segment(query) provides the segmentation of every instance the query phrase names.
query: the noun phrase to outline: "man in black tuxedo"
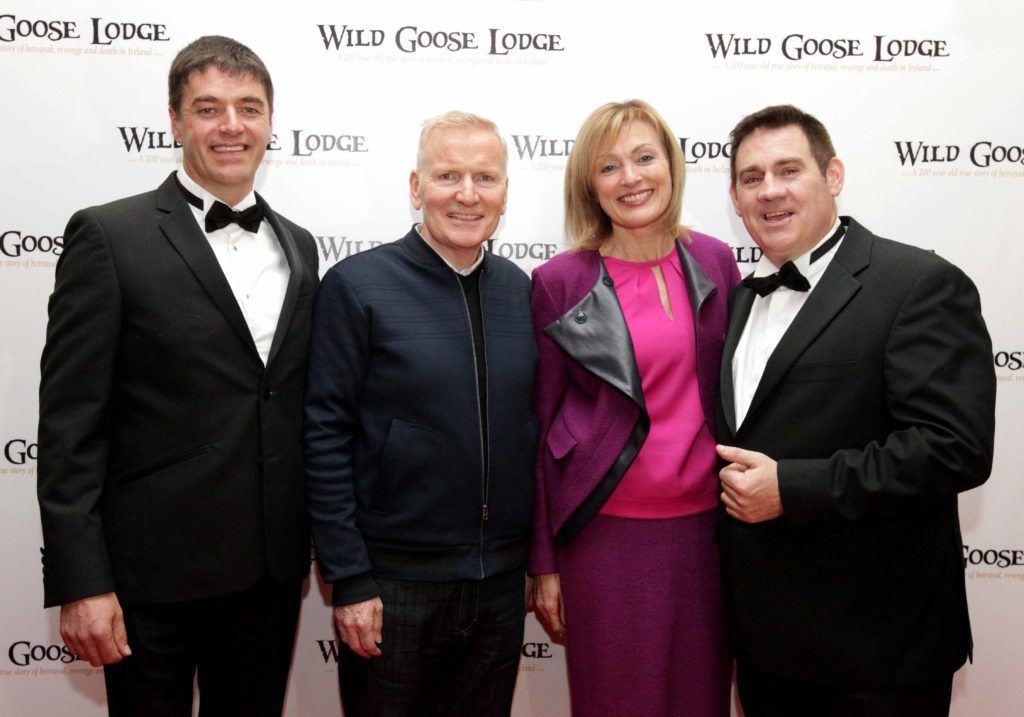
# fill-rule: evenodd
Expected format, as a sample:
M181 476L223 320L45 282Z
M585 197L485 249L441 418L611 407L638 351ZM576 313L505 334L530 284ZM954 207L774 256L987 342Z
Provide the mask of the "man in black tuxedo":
M990 343L975 287L961 270L932 253L878 237L849 217L838 217L835 199L843 188L844 169L821 122L792 106L776 106L745 117L733 131L731 196L737 213L765 256L734 295L723 365L719 453L728 464L721 471L723 511L720 532L726 602L736 648L739 692L746 716L948 715L952 676L972 652L956 496L984 482L991 471L995 386Z
M279 715L282 708L303 582L308 573L309 551L302 466L302 404L312 302L318 281L317 257L311 234L273 211L252 187L270 137L274 90L264 63L248 48L228 38L207 35L182 49L169 73L170 118L176 140L182 145L183 166L153 191L74 213L65 232L65 249L58 263L41 366L38 486L44 541L45 606L61 605L60 632L70 651L94 665L104 665L110 714L190 716L194 677L198 675L202 715Z

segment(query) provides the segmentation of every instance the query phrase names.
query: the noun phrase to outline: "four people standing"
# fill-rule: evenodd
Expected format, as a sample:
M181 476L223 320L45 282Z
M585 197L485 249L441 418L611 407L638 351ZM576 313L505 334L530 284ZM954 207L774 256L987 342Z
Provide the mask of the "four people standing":
M747 715L947 715L952 674L971 652L955 497L986 480L991 464L994 392L990 344L973 284L957 268L929 253L879 238L835 210L845 175L824 126L795 107L771 107L744 118L733 132L731 198L764 258L742 285L729 247L680 224L685 165L675 136L653 108L637 100L598 107L580 130L565 173L565 222L572 249L535 270L533 284L515 265L484 250L506 209L507 148L492 121L453 111L425 122L409 193L424 220L392 244L349 258L328 271L315 304L317 261L311 235L272 211L252 186L270 136L273 86L260 58L228 37L203 37L181 51L170 68L170 117L184 165L155 191L74 214L65 234L42 361L39 480L47 605L61 605L61 633L73 653L105 668L111 714L189 715L194 675L211 714L280 714L308 554L307 503L323 577L333 586L341 693L346 715L509 714L529 597L553 638L566 644L574 714L727 715L730 668L715 530L717 507L728 620L737 656L740 695ZM305 497L302 476L302 397L305 401ZM522 593L528 553L535 590Z

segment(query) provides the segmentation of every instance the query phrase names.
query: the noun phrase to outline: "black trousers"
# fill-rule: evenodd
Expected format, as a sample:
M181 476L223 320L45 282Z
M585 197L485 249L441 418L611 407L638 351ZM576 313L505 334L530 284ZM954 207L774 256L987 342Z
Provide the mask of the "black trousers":
M745 717L948 717L951 697L952 674L938 681L919 685L880 687L845 687L815 684L778 676L765 672L748 660L742 658L737 660L737 686Z
M201 717L281 717L292 653L302 588L302 581L279 584L264 580L245 591L221 597L174 603L122 605L132 656L104 669L110 717L191 717L194 679L198 678Z
M343 644L339 650L339 675L344 717L509 717L522 646L525 614L523 571L512 571L476 581L434 582L400 580L376 577L383 603L382 656L367 659L357 656Z

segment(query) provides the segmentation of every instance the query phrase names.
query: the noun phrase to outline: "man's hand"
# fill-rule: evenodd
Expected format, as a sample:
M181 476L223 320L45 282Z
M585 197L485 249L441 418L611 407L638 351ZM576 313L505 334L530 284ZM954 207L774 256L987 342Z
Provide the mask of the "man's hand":
M378 646L382 641L382 624L383 606L379 596L366 601L334 608L334 618L340 637L354 653L365 658L376 657L382 654Z
M555 644L565 645L565 618L559 577L557 573L536 575L533 580L534 590L534 612Z
M777 469L777 462L764 454L729 446L718 445L716 449L720 457L731 462L720 471L722 490L721 498L729 515L738 520L749 523L759 523L776 518L783 513L778 484Z
M61 606L60 621L60 632L65 644L72 654L87 660L94 667L116 663L132 654L128 645L123 613L116 595L112 592L74 601Z

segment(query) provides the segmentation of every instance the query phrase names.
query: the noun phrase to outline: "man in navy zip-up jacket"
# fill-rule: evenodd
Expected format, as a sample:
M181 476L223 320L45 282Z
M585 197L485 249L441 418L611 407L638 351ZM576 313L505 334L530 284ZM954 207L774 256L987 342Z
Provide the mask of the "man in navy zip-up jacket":
M505 212L507 149L492 122L473 115L452 112L425 122L410 186L413 205L423 211L423 221L400 240L343 260L325 275L315 308L306 408L306 474L312 529L323 579L332 584L335 620L344 645L338 662L345 715L451 714L508 715L517 671L524 622L524 569L528 551L536 429L529 402L536 354L529 308L529 278L512 263L482 250Z

